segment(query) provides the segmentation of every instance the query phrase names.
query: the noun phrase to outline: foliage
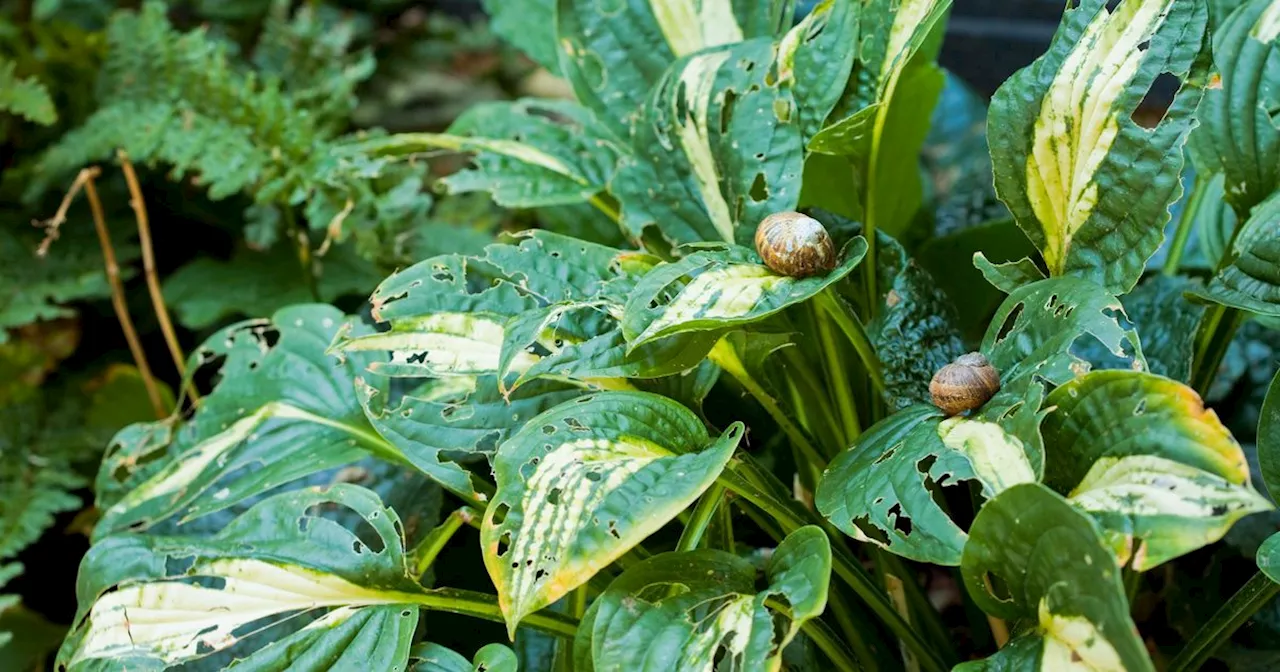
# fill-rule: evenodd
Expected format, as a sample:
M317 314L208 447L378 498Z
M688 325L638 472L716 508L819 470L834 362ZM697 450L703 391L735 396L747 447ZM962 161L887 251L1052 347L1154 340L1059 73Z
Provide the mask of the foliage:
M60 117L0 185L35 204L76 170L123 149L145 167L163 167L176 184L146 172L153 211L176 210L154 237L190 222L193 229L223 231L224 253L166 263L160 273L134 192L132 214L118 206L95 220L137 216L143 276L132 302L92 272L72 283L78 246L53 257L44 276L18 255L14 278L39 277L3 304L6 326L74 314L62 304L111 292L122 326L128 308L154 301L161 336L173 356L177 396L136 404L155 378L141 356L129 390L112 388L99 401L134 400L125 411L78 405L44 380L55 369L37 337L15 331L4 361L16 380L0 410L24 422L7 422L3 562L74 508L94 445L107 447L92 485L91 544L76 581L76 607L56 658L58 669L346 669L1195 670L1210 656L1269 655L1267 637L1236 629L1279 593L1280 537L1217 545L1242 520L1267 527L1280 488L1280 429L1274 352L1280 197L1269 171L1278 5L1270 1L1082 0L1067 7L1045 55L1009 78L984 112L936 63L950 9L949 0L824 0L796 13L796 2L736 0L486 1L495 33L529 55L522 63L542 77L559 76L560 97L524 88L473 105L447 125L395 125L397 133L355 121L397 74L396 51L413 9L378 24L378 8L344 14L326 3L206 9L209 26L191 29L178 11L155 2L113 13L96 34L103 41L90 107L65 106L61 88L49 89ZM839 251L830 270L800 278L774 270L752 245L767 214L797 210L823 224ZM1000 376L998 389L974 388L972 409L949 416L933 403L932 377L946 362L977 351ZM1168 109L1151 111L1147 94L1172 79ZM29 55L12 71L43 76L44 61ZM86 434L73 448L49 443L57 430ZM158 306L172 304L189 357ZM103 170L106 203L128 203ZM206 224L204 208L235 225Z

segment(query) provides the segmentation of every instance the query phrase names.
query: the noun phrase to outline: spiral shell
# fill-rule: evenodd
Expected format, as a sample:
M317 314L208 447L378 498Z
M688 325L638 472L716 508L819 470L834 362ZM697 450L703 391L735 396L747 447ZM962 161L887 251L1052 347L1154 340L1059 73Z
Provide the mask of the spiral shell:
M999 391L1001 385L999 373L982 353L972 352L961 356L938 370L930 382L929 389L934 405L950 416L981 407Z
M780 274L798 278L828 273L836 267L837 255L833 241L821 223L801 213L785 211L772 214L760 222L755 237L755 245L766 266Z

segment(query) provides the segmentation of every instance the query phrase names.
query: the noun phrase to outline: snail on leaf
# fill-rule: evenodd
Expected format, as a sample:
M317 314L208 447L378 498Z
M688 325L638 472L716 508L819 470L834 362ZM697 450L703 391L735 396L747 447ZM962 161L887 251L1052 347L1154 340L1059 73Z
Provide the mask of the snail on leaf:
M999 373L984 355L976 351L961 356L938 370L930 381L929 390L934 404L948 416L953 416L982 406L999 391L1001 384Z
M772 214L760 222L755 237L757 251L767 267L779 274L797 278L827 274L837 266L837 253L834 243L824 226L815 219L798 212L785 211Z

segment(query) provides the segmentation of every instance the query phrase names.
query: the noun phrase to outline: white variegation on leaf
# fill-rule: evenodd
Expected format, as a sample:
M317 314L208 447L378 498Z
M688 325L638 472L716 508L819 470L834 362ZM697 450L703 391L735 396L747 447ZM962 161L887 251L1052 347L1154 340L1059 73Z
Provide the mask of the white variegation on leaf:
M369 363L370 372L392 376L471 376L497 373L505 329L502 323L486 316L461 313L434 313L420 318L403 320L396 323L391 331L348 337L344 331L336 336L332 350L344 352L389 352L388 360ZM507 370L518 373L533 365L539 358L535 355L521 352L513 360Z
M1037 614L1039 627L1044 639L1039 665L1040 670L1077 670L1081 672L1127 672L1124 662L1115 648L1088 618L1051 613L1047 599L1041 599Z

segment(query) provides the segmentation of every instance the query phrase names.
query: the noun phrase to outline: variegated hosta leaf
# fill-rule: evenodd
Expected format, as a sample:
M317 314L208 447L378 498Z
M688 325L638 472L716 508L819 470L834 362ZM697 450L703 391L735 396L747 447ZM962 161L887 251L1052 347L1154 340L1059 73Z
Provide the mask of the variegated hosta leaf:
M418 619L418 602L431 593L419 587L406 560L398 516L371 492L352 485L337 485L327 491L303 490L281 494L258 503L213 536L163 536L127 534L107 537L93 546L82 563L77 588L79 608L72 631L59 653L59 670L80 671L114 669L163 669L215 655L238 659L236 664L256 669L282 670L303 662L326 669L404 670ZM330 520L323 511L334 508L355 512L372 535L359 535ZM293 631L275 628L300 617L316 619Z
M578 586L685 509L717 478L744 432L738 422L714 441L693 412L661 396L637 392L602 392L565 403L537 417L500 446L494 461L498 490L486 513L481 532L485 563L498 590L500 604L511 632L525 616L550 604Z
M495 376L469 377L456 376L432 380L395 400L391 398L389 389L368 384L362 377L356 381L356 392L367 417L379 434L399 449L411 464L451 491L468 498L477 497L468 471L458 463L467 458L492 454L500 442L529 419L558 404L583 394L580 386L550 381L535 381L507 395L500 392Z
M752 250L736 246L694 253L676 262L658 266L639 281L628 299L622 320L623 331L631 349L664 337L684 332L721 330L760 321L790 306L806 301L847 275L862 260L867 248L865 240L858 237L845 246L838 266L828 274L798 278L778 274L762 264Z
M1210 173L1219 172L1225 175L1225 197L1242 220L1251 210L1274 192L1280 181L1280 91L1274 84L1280 76L1280 58L1277 54L1280 34L1280 12L1274 0L1249 0L1233 10L1215 29L1213 40L1213 58L1220 80L1207 90L1197 113L1201 126L1196 130L1197 168Z
M587 612L574 644L574 666L580 670L708 670L719 664L726 669L763 670L779 669L782 652L804 622L821 614L825 608L831 571L831 549L825 533L815 526L804 526L787 536L770 555L765 570L766 588L758 592L755 566L738 556L717 549L659 554L630 568L613 581ZM766 600L782 597L783 608Z
M972 481L978 484L984 497L990 498L1013 485L1038 481L1043 459L1038 435L1040 387L1032 386L1027 399L1012 413L945 418L933 405L916 404L881 421L862 434L852 448L836 457L823 475L816 490L815 507L841 531L861 541L872 542L905 557L936 564L958 565L967 535L934 500L940 489Z
M1135 571L1144 571L1179 556L1217 541L1243 516L1273 508L1270 503L1250 487L1236 484L1209 472L1164 458L1147 455L1100 458L1069 495L1069 501L1095 518L1103 529L1103 533L1121 565L1130 564Z
M1045 484L1069 495L1070 501L1097 518L1121 563L1142 571L1218 540L1242 515L1272 508L1269 503L1251 488L1244 453L1212 411L1205 409L1196 392L1181 383L1148 373L1112 370L1091 372L1054 390L1046 401L1054 409L1043 427L1047 451Z
M340 151L366 156L413 156L437 149L474 153L474 166L445 178L443 182L454 194L486 190L498 204L514 209L580 203L605 190L614 173L620 157L627 151L624 145L586 109L567 101L525 99L513 102L488 102L471 108L453 123L447 134L427 133L403 133L364 140L342 147Z
M1208 66L1207 10L1203 2L1174 0L1122 0L1112 12L1104 0L1083 0L1067 12L1047 53L1004 83L993 97L989 115L989 133L997 190L1022 229L1041 250L1052 276L1072 274L1096 281L1115 293L1129 290L1139 278L1147 261L1160 245L1169 207L1179 196L1184 144L1206 83ZM1143 128L1130 117L1160 73L1173 73L1184 84L1161 122L1152 129Z
M958 668L970 672L977 670L1072 670L1100 672L1154 672L1154 667L1131 619L1119 569L1094 522L1040 484L1024 484L1008 489L982 507L970 528L970 539L964 550L961 569L968 592L986 613L1005 619L1026 619L1036 627L1017 638L987 660Z
M1057 277L1034 282L1014 289L995 314L983 339L981 350L1000 373L1002 387L1001 396L1008 393L1019 395L1037 376L1056 386L1088 371L1091 365L1072 350L1081 339L1096 341L1114 356L1138 370L1146 368L1137 333L1127 326L1122 304L1114 296L1092 281L1073 277Z
M1230 262L1221 269L1197 295L1216 303L1270 318L1280 318L1280 194L1276 194L1257 206L1238 232L1230 253ZM1280 63L1280 51L1275 58Z
M139 530L181 512L185 521L218 510L316 472L351 463L369 454L397 457L393 448L374 432L354 395L354 380L370 359L360 353L344 362L325 355L325 348L347 318L334 307L304 304L279 310L271 319L243 322L216 333L192 354L187 368L193 373L208 362L221 360L218 386L202 400L195 414L187 422L167 421L129 426L117 435L102 464L95 488L103 515L95 530L95 537L127 528Z
M744 2L740 0L627 0L615 3L602 3L597 0L556 0L557 33L562 51L561 64L564 76L571 82L578 99L608 120L623 138L645 103L648 94L676 59L709 48L780 34L792 23L792 3L779 0Z

